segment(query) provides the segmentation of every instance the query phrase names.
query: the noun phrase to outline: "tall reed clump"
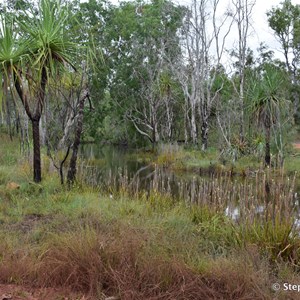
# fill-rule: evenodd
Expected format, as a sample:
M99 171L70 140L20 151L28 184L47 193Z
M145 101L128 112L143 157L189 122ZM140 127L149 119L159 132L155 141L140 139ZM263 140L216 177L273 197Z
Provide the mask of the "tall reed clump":
M157 151L157 158L155 159L155 163L161 166L168 167L172 165L174 165L180 161L184 158L184 152L182 148L177 144L160 144Z
M299 252L300 242L299 233L293 231L294 226L291 220L282 221L277 218L275 220L263 222L256 222L250 224L246 222L234 229L236 237L241 243L243 247L245 247L250 244L255 244L260 249L260 253L265 256L268 256L272 262L278 263L283 261L292 263L296 267L300 258L300 250Z

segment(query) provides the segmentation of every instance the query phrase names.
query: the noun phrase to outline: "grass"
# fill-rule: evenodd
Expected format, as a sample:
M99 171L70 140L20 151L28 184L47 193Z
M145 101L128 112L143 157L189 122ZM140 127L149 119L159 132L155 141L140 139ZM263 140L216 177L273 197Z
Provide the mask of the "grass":
M210 148L204 152L196 148L187 147L176 145L165 145L163 144L158 147L156 151L152 153L152 159L149 159L149 153L148 156L148 161L152 161L156 164L178 171L184 171L204 174L211 173L218 173L222 174L226 173L235 174L246 176L258 170L263 170L263 155L254 154L240 155L234 160L231 154L227 154L221 155L219 150L215 148ZM300 153L299 149L294 149L291 147L286 151L286 155L283 168L284 172L289 173L293 173L300 169ZM272 168L277 169L277 159L276 155L272 155ZM140 157L144 157L142 153Z
M0 149L0 282L22 284L43 287L64 287L84 293L88 299L103 299L112 296L122 299L274 299L286 299L295 297L295 292L272 292L271 285L275 282L300 283L299 272L299 254L300 238L293 230L293 220L290 214L283 219L278 215L267 220L247 218L243 221L236 223L224 214L224 210L206 205L188 205L155 191L149 194L138 193L134 196L125 189L114 193L112 198L101 190L80 184L69 190L61 186L56 173L45 173L43 182L39 184L32 183L29 163L20 158L15 142L7 142ZM8 184L13 181L18 184L19 188L9 188Z

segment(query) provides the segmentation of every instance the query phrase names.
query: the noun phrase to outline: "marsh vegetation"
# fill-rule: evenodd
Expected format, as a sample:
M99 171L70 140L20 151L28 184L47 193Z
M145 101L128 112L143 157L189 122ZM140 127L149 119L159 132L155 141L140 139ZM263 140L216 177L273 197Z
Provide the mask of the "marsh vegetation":
M300 182L298 173L300 169L299 130L300 7L287 0L267 12L268 23L284 54L283 62L263 43L255 50L248 47L253 10L257 1L232 0L225 14L219 0L192 0L190 6L162 0L120 2L117 6L105 0L75 1L30 0L14 1L0 2L0 287L20 286L12 297L30 298L25 287L55 289L71 299L131 300L152 299L297 299L296 291L274 290L273 283L300 285ZM227 43L234 34L236 38L233 44ZM43 298L52 300L52 294Z
M273 299L274 293L271 288L274 282L289 282L298 283L298 268L300 239L298 218L299 212L296 177L289 175L263 171L250 178L241 179L227 174L220 174L200 176L195 174L175 174L164 168L151 165L139 172L144 165L136 160L136 154L109 150L103 152L119 161L97 158L98 167L91 163L91 158L82 162L86 169L79 172L81 178L71 190L61 185L59 179L47 156L43 155L44 180L40 185L31 181L30 163L25 159L20 159L18 153L18 140L11 142L7 135L1 135L6 145L0 149L1 246L0 279L2 283L71 289L79 295L94 299L105 299L111 296L121 299L228 299ZM294 298L294 292L276 292L277 299L286 299L287 295ZM94 170L92 174L86 174L84 170ZM132 163L127 164L125 157ZM86 168L90 161L90 168Z

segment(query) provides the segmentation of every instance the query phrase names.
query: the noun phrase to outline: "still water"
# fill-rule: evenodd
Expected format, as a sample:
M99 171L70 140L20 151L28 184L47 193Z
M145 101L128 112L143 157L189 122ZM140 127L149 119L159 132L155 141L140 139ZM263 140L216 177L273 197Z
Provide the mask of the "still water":
M235 176L213 174L202 176L196 173L176 172L153 163L141 161L135 151L125 148L109 146L101 146L94 144L83 145L80 154L82 161L79 167L79 173L87 183L112 194L122 190L137 195L143 193L147 196L154 193L170 197L175 201L179 200L194 204L207 205L218 210L222 210L228 216L237 221L241 218L253 218L260 216L272 218L279 217L283 219L293 215L296 219L296 227L300 224L297 220L300 215L299 204L299 188L296 176L276 175L270 173L258 172L249 177L243 178Z

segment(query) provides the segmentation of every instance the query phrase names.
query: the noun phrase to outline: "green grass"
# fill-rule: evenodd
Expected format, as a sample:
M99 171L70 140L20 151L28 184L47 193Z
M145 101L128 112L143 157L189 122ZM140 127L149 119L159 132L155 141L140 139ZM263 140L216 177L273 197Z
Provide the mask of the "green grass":
M286 158L284 166L287 171L291 172L295 172L300 170L300 150L296 150L293 154Z
M151 162L171 169L177 172L191 172L204 174L213 172L222 174L227 173L246 176L264 168L263 155L252 154L240 155L235 159L230 155L221 155L218 149L210 148L206 151L202 151L196 148L173 145L160 145L156 151L152 153L152 159L147 158ZM285 155L283 171L287 173L293 173L300 169L300 151L291 147L286 151ZM275 153L272 157L272 169L278 169L278 171L283 170L277 165ZM136 157L140 157L138 153ZM140 154L142 158L144 154Z

